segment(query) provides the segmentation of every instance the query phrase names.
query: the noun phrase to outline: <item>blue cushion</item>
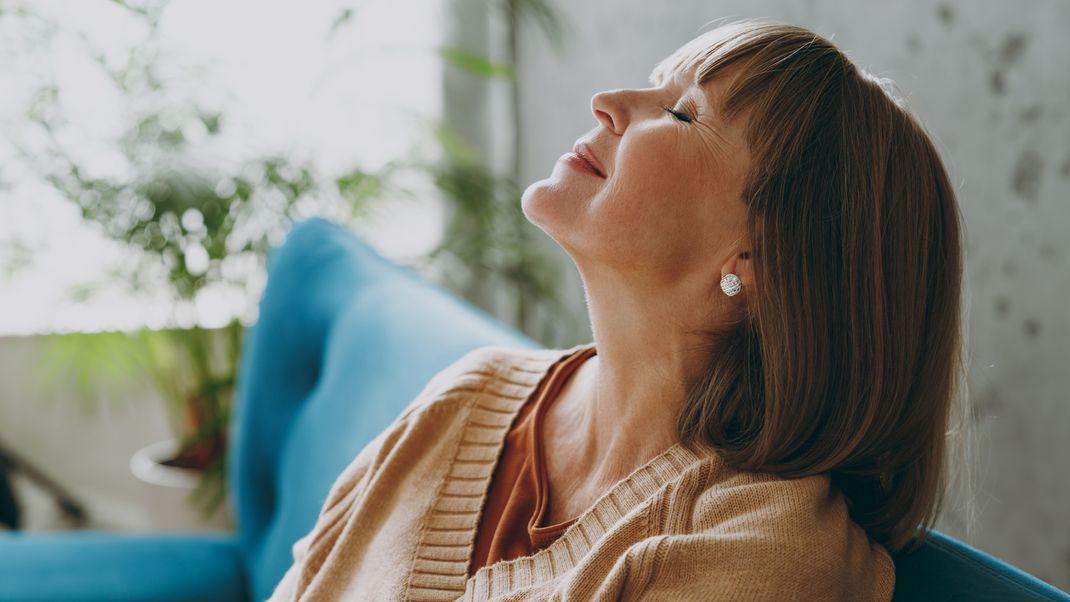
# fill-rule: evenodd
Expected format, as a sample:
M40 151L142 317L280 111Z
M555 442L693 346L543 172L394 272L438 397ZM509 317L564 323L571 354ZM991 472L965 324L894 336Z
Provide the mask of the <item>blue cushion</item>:
M319 218L296 225L284 246L271 256L268 280L258 321L246 338L236 411L235 454L231 467L237 513L242 519L241 538L248 557L255 598L267 597L292 562L291 544L312 528L333 481L364 445L393 421L433 375L471 349L489 344L536 348L538 343L508 328L444 288L420 278L413 270L389 262L348 230Z
M924 546L912 553L892 555L896 565L896 584L893 601L966 600L982 602L1009 602L1042 600L1069 602L1069 595L1001 560L938 531L933 531Z
M182 601L217 602L247 600L249 596L243 562L236 540L228 535L192 535L130 536L94 531L55 533L0 533L0 600L6 602L107 601L111 602L138 601L178 602Z

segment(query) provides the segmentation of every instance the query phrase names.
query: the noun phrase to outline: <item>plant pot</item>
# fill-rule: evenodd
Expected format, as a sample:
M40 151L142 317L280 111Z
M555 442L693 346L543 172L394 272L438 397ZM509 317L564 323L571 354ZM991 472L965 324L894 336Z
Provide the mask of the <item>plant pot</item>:
M148 528L155 532L163 531L174 532L233 531L233 519L228 496L211 516L205 518L199 509L186 500L201 478L201 471L163 465L159 462L174 455L177 450L178 439L167 439L146 446L136 451L130 459L130 470L143 483L143 498Z

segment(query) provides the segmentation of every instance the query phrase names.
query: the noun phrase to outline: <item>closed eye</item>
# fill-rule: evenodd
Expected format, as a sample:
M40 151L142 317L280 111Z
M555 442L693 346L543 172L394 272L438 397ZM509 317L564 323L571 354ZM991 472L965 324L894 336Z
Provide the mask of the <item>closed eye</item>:
M666 111L673 115L677 120L687 123L691 123L692 119L691 117L685 114L675 110L669 107L663 107Z

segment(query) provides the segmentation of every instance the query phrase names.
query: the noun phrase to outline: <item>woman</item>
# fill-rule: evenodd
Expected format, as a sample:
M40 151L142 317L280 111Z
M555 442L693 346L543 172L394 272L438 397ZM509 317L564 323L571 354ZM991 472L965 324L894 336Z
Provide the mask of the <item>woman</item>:
M650 87L597 93L590 104L598 125L522 196L523 212L574 259L584 282L595 341L562 350L477 348L435 376L392 426L366 447L333 484L315 528L293 546L294 562L271 599L890 600L894 586L892 552L921 543L943 501L946 437L962 373L960 295L963 256L960 217L949 178L928 135L879 80L861 71L826 40L802 28L770 20L745 20L721 26L683 46L654 69Z

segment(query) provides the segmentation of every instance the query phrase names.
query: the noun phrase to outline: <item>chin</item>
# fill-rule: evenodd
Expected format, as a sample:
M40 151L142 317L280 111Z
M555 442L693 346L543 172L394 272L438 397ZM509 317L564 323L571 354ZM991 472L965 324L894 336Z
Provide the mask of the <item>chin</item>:
M552 178L548 178L529 185L524 191L521 197L521 208L527 220L539 229L559 246L571 255L571 242L583 228L583 208L586 204L583 198L578 198L574 191L569 190L559 181Z
M550 179L546 178L535 182L526 187L521 196L520 202L522 211L528 221L540 227L541 229L544 219L543 214L549 209L545 207L550 201L548 197L553 196L552 187L550 183Z
M559 166L555 166L554 172L548 177L534 182L525 189L521 197L522 210L529 220L535 223L554 220L556 216L574 213L577 208L584 200L577 193L575 183L560 177Z

